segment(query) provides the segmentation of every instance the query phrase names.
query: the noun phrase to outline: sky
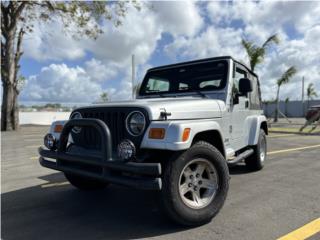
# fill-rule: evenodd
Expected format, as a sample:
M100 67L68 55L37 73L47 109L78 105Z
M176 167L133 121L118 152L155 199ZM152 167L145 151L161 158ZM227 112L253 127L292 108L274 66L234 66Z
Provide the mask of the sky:
M246 53L240 43L242 38L252 41L260 45L271 35L277 33L281 40L280 44L269 49L264 62L255 70L260 78L263 100L269 100L274 99L276 94L276 80L291 66L295 66L299 71L286 86L282 87L280 95L282 99L289 98L293 100L301 99L301 80L304 75L306 85L313 83L320 97L320 2L291 2L270 1L248 2L239 1L229 2L218 2L171 1L141 3L142 7L140 11L128 4L127 14L121 26L115 27L108 21L101 22L102 33L96 41L85 37L74 38L63 31L62 24L58 21L53 21L45 24L35 23L34 32L26 36L23 45L24 54L21 61L21 74L27 78L19 99L23 104L53 102L78 105L97 101L102 92L107 92L111 100L125 100L131 98L131 55L135 54L136 70L136 80L135 84L140 82L148 68L178 62L210 57L229 55L245 63L249 63Z

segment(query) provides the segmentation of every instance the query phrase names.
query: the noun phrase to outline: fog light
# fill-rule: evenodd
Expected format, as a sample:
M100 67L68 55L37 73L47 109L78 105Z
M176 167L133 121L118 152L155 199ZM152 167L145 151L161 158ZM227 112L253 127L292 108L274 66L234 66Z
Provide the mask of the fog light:
M118 156L123 160L128 160L134 157L136 152L135 146L134 143L127 139L118 144Z
M56 150L57 148L56 139L53 135L49 133L50 134L46 134L44 138L44 144L48 149L52 150Z

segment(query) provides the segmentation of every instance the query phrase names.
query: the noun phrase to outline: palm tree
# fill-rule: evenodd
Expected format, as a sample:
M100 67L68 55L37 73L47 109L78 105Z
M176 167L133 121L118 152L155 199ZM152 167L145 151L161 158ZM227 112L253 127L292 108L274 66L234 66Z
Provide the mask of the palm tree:
M309 83L307 90L308 104L308 108L309 106L309 102L312 98L313 100L313 97L317 97L317 94L314 87L313 83Z
M277 44L281 41L279 39L277 35L278 34L275 34L271 36L261 45L263 46L258 46L251 42L244 39L242 39L241 43L242 45L245 49L249 58L251 70L254 71L255 68L257 64L259 64L263 62L266 52L267 49L272 43Z
M279 101L280 87L285 84L287 84L294 75L295 75L297 71L295 67L293 66L291 66L291 67L287 69L277 81L277 87L278 85L276 100L276 106L274 122L276 122L278 121L279 111Z

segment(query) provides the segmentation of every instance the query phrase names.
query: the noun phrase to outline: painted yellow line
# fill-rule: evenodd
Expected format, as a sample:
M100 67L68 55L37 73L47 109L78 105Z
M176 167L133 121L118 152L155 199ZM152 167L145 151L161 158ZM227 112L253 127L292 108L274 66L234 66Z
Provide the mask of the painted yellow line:
M60 182L58 183L54 183L42 184L41 187L42 188L55 187L60 186L69 185L69 182Z
M296 134L279 134L275 135L269 135L268 138L276 138L281 137L292 136L296 136Z
M38 160L40 158L37 156L33 156L35 157L30 157L30 160Z
M288 234L277 239L278 240L303 240L308 238L320 232L320 218L318 218L307 224L299 228Z
M273 151L266 153L269 155L281 153L287 152L296 151L307 149L316 148L320 147L320 144L316 145L306 146L305 147L293 148L283 150Z

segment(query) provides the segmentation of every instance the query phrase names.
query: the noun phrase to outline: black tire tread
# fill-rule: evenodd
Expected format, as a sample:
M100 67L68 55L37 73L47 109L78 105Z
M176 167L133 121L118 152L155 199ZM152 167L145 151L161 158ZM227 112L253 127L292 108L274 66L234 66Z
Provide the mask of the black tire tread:
M226 199L229 186L229 173L225 158L217 148L207 142L203 141L199 141L194 144L191 148L181 154L177 154L173 156L173 159L169 160L165 170L163 180L164 178L162 193L162 201L164 209L167 214L171 219L180 224L186 226L195 226L202 225L208 222L210 222L213 217L216 216L222 207ZM202 151L206 151L211 153L218 160L216 160L219 164L219 171L223 171L218 174L221 178L221 174L225 178L222 182L219 192L214 200L217 204L215 205L211 204L203 209L199 210L199 215L195 211L191 219L187 217L180 209L178 209L179 204L183 204L178 193L174 194L172 191L175 187L176 182L172 181L172 176L179 175L179 169L176 168L176 163L179 161L186 161L189 152L195 149L202 149ZM220 198L216 201L215 199Z
M258 144L253 147L254 152L252 155L245 159L246 166L249 170L253 171L257 171L261 170L264 166L265 165L261 163L260 158L260 142L261 138L266 138L266 134L264 130L262 129L260 129L259 135Z

